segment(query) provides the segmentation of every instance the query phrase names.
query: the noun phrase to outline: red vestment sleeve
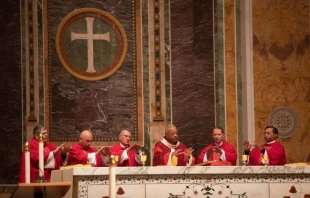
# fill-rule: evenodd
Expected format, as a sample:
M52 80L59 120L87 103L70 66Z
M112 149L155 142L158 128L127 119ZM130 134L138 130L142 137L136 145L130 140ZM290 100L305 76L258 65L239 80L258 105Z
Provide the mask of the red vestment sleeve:
M136 160L136 158L135 160L136 155L135 151L131 150L132 151L127 152L128 156L128 166L139 166L139 165Z
M111 155L117 156L119 157L118 166L139 166L139 165L135 158L136 156L135 151L132 150L127 152L128 158L128 160L123 161L121 165L121 160L120 160L122 155L126 148L123 147L119 144L121 143L118 143L116 144L110 148L110 151ZM129 144L129 146L127 148L131 146Z
M88 150L84 150L82 146L79 144L77 143L73 145L69 152L68 161L68 165L85 164L87 164L88 160L88 154L96 152L96 149L90 146ZM96 158L96 167L100 167L103 166L102 155L97 155Z
M262 154L260 150L255 148L254 147L250 153L249 157L249 161L248 164L253 166L257 166L263 164L261 163L262 155Z
M225 142L227 141L223 142L222 147L223 148L219 147L225 151L225 155L226 161L230 162L232 165L236 165L237 155L237 154L234 147L227 142Z
M119 160L122 154L125 149L126 148L122 148L119 143L117 144L116 144L110 148L110 154L116 156L120 157L119 158Z
M198 163L203 163L203 160L205 155L210 148L214 146L211 145L209 145L205 147L201 152L198 157Z
M118 158L118 164L117 166L125 166L124 162L122 165L120 164L120 160L123 152L125 149L126 148L121 147L119 143L117 144L116 144L110 148L110 154L116 156L118 156L119 160Z
M287 162L284 148L279 142L275 142L269 147L265 144L264 148L267 150L268 157L269 161L269 165L285 165Z
M171 152L170 153L170 149L169 147L169 151L162 146L166 146L163 143L159 142L157 142L154 149L153 164L153 166L163 165L167 165L169 157Z
M87 164L88 152L84 151L83 153L83 148L78 144L77 143L73 145L69 152L68 161L68 165L85 164Z

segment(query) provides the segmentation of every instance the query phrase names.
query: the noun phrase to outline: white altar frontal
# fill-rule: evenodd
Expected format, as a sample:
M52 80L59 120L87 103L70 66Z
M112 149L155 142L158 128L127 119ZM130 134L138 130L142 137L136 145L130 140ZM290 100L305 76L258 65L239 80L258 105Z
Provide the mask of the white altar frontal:
M116 198L221 198L233 197L240 198L293 198L310 198L310 166L223 166L219 167L203 166L181 167L162 166L158 167L116 167ZM64 198L109 198L109 167L96 168L88 167L86 168L74 168L70 169L53 171L51 181L56 182L60 181L67 182L72 182L73 185Z

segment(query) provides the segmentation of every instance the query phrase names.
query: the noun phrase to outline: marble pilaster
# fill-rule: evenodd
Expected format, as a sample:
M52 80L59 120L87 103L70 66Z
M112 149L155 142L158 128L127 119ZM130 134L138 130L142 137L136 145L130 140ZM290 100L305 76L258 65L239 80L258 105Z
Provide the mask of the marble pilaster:
M171 81L172 121L178 128L180 141L184 142L187 147L194 147L196 156L208 144L211 142L211 137L212 129L215 124L215 116L214 86L215 82L214 75L214 61L213 44L214 40L213 29L213 1L206 1L202 0L196 1L189 0L181 1L172 0L170 4L171 44Z

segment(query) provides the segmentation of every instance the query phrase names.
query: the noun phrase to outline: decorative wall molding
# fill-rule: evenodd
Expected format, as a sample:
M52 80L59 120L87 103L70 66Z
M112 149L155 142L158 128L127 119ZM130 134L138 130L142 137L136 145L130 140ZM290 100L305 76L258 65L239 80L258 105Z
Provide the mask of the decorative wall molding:
M164 118L162 114L162 87L161 83L162 73L162 67L163 69L161 58L162 57L161 52L161 41L162 40L161 36L161 15L160 8L162 7L159 0L154 0L154 8L153 6L154 14L154 50L155 64L154 62L155 68L155 86L154 84L155 90L155 110L156 114L154 118L153 117L153 121L164 121Z
M27 117L28 122L37 122L37 118L35 115L35 108L36 104L35 99L35 71L34 65L35 65L34 61L35 58L34 53L35 55L34 36L34 17L33 17L36 11L35 9L34 11L34 6L32 0L26 0L25 7L26 7L25 12L26 16L25 18L26 22L25 24L26 34L27 46L26 51L28 70L27 74L28 78L28 84L27 86L29 90L29 97L28 102L29 110L28 119Z

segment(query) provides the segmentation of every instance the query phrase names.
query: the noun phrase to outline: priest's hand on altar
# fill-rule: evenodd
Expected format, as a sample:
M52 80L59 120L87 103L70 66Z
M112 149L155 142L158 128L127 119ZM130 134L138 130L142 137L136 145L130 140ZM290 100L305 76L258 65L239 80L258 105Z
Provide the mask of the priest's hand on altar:
M184 153L186 157L190 157L191 156L193 151L195 150L190 147L189 149L188 147Z

